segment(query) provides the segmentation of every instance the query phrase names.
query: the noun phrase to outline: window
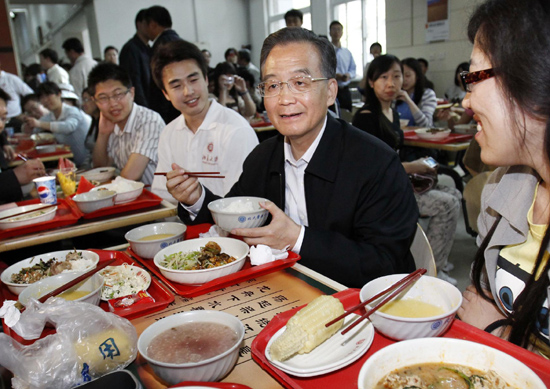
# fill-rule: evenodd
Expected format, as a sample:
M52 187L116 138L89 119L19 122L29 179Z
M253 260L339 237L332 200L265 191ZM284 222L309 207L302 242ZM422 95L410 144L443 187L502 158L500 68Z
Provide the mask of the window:
M269 33L274 32L286 26L284 18L285 13L291 9L295 9L300 10L303 14L303 23L302 27L308 29L312 29L311 15L310 4L310 0L269 0Z
M386 42L385 19L385 0L353 0L349 1L341 0L332 0L333 10L333 20L339 20L344 26L344 34L341 41L342 45L350 50L356 63L357 69L356 79L362 78L365 64L369 62L373 59L369 51L370 45L375 42L379 42L384 49Z

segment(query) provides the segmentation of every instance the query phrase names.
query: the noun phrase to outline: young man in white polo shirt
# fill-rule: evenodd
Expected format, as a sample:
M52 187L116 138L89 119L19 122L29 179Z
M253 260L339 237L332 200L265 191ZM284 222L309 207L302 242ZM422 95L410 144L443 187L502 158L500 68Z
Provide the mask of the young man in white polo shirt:
M96 66L90 73L88 79L88 86L101 113L98 128L98 135L93 152L93 167L110 166L117 166L124 178L143 182L147 185L151 184L158 160L157 152L159 137L165 125L164 121L158 113L134 103L134 88L127 72L118 65L104 63Z
M215 171L226 177L223 179L199 178L200 183L206 186L214 193L221 196L228 192L240 176L244 160L258 143L258 139L254 131L246 120L234 110L224 107L214 100L209 99L208 90L207 67L201 52L195 45L185 41L176 41L165 44L156 51L151 62L153 79L173 106L183 114L167 125L160 138L158 151L159 157L157 172L169 172L177 165L188 171ZM153 191L171 202L177 202L166 190L166 180L164 176L155 176Z

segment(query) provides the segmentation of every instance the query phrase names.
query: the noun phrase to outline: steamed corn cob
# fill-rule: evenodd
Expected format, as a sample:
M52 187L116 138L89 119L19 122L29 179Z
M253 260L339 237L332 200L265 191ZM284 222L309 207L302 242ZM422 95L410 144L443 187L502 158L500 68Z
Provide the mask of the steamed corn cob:
M331 296L320 296L312 301L305 307L295 314L287 323L286 328L282 335L274 341L270 348L270 355L274 360L283 361L297 354L301 354L308 353L333 335L342 327L344 320L341 320L327 328L325 324L345 312L342 303L337 299Z

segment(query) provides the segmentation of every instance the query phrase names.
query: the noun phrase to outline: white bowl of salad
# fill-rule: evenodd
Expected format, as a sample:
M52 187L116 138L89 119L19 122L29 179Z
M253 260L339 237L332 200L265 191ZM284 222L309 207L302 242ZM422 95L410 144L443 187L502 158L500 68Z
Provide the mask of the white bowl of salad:
M18 262L9 267L1 274L0 279L7 286L11 293L18 295L29 285L45 278L62 273L71 272L85 272L96 267L99 260L99 255L92 251L91 250L66 250L47 253L28 258Z
M154 263L166 278L177 283L195 285L202 284L223 276L237 272L243 267L249 251L249 246L241 240L224 237L212 237L187 240L170 246L158 252L154 258Z

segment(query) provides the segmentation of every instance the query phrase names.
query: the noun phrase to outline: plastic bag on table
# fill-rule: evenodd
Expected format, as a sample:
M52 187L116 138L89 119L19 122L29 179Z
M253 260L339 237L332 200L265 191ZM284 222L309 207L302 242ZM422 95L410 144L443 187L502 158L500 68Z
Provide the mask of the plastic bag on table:
M61 298L50 298L43 304L31 299L19 321L12 329L25 339L37 339L48 322L56 328L56 333L37 340L29 346L23 346L4 333L0 333L0 364L12 372L14 376L12 382L13 388L54 388L58 389L69 388L116 370L122 369L131 363L137 356L137 334L135 328L129 321L114 314L105 312L97 306L81 302L67 301Z

